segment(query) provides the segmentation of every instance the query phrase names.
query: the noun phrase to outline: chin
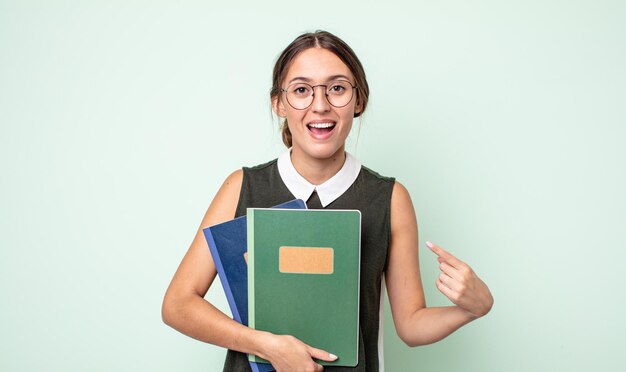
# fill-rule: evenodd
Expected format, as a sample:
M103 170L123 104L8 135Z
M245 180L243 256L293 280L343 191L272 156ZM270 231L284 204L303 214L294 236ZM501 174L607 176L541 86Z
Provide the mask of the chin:
M308 150L310 151L305 151L312 157L319 159L327 159L331 158L344 151L344 146L313 146L315 147Z

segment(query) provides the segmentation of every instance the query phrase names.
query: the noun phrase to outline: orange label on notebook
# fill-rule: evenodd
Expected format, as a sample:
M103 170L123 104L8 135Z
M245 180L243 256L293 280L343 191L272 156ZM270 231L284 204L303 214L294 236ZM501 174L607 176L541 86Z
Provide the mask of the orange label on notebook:
M334 269L333 261L334 259L334 252L333 248L303 247L293 247L281 246L279 252L279 271L282 273L319 274L332 274Z

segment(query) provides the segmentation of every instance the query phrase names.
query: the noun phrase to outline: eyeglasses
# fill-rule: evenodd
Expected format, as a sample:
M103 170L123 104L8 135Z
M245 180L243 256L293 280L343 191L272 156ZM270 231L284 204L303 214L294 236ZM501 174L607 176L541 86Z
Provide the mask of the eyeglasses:
M344 107L349 104L353 97L354 91L358 88L352 85L349 81L343 80L337 80L329 83L312 86L306 83L300 82L290 84L286 89L281 89L281 91L286 93L286 99L290 106L297 110L304 110L311 106L314 100L315 88L320 87L325 87L325 95L330 105L339 108Z

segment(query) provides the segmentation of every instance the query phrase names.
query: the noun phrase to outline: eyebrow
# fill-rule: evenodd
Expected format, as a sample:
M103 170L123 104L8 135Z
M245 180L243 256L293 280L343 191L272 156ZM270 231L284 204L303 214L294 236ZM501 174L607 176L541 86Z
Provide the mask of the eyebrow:
M346 80L350 81L350 78L348 76L341 74L336 74L338 75L333 75L328 77L326 80L327 82L330 81L336 80L342 78ZM300 80L308 83L312 82L312 79L305 77L304 77L298 76L300 77L295 77L288 82L288 84L290 84L295 81Z

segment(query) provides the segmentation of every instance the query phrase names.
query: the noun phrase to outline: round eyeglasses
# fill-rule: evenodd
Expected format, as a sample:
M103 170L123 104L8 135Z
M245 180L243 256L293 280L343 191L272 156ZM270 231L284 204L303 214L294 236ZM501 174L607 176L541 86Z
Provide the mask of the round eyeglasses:
M330 105L339 108L343 107L349 104L353 97L354 91L358 88L352 85L349 81L343 80L337 80L329 83L312 86L306 83L298 82L288 85L287 89L281 89L282 92L286 93L286 99L290 106L297 110L304 110L311 106L314 100L315 88L320 87L324 87L325 91L325 95Z

